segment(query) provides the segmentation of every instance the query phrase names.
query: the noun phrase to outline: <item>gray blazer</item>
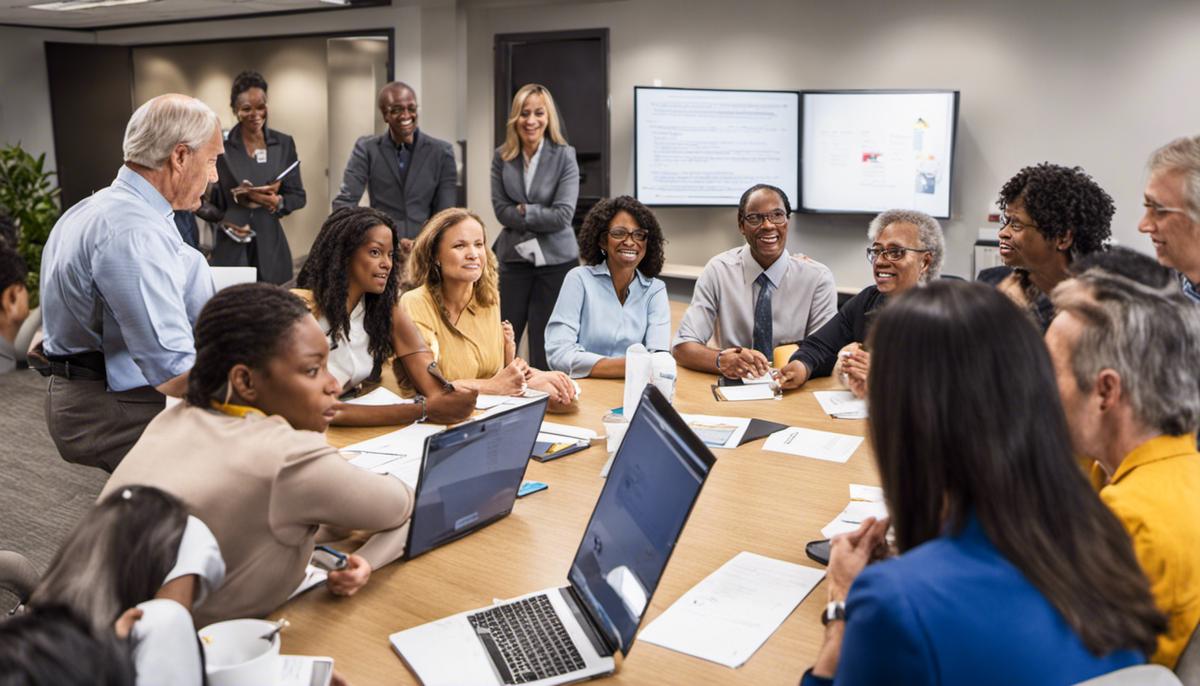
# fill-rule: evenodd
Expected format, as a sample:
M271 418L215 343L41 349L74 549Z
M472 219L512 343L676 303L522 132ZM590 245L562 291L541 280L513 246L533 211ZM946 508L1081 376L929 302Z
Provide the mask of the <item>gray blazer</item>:
M568 145L556 145L546 138L529 194L525 193L523 160L520 154L507 162L502 159L498 147L494 155L491 173L491 191L493 208L503 227L492 248L500 261L525 262L512 246L536 237L548 265L555 265L578 260L579 253L577 240L571 224L579 192L579 171L574 148ZM524 217L517 210L517 205L524 203L526 208Z
M457 174L452 145L418 130L404 183L401 185L395 146L387 132L377 136L366 136L358 139L347 163L339 193L332 202L333 209L357 206L365 189L369 190L371 207L384 212L395 220L401 237L415 238L426 221L436 212L455 205Z

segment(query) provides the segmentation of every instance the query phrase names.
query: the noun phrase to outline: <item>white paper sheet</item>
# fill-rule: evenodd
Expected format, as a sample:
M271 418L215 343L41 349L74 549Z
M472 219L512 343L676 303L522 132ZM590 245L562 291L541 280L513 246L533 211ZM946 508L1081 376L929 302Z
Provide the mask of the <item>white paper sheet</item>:
M687 592L640 633L641 640L736 669L748 660L824 577L824 571L743 551Z
M295 590L288 597L289 600L326 581L328 574L326 570L311 564L306 566L306 575Z
M726 386L718 386L718 393L723 400L730 401L772 400L782 398L777 396L775 390L777 386L764 383L751 383L753 384Z
M411 404L413 400L403 398L385 387L380 386L366 394L346 401L346 404L369 406L383 406L397 404Z
M594 430L547 421L542 421L540 432L590 441L598 438L597 434Z
M849 484L850 502L843 511L821 530L822 536L829 538L845 533L856 531L867 517L874 517L878 519L889 516L882 489L878 487L858 484Z
M824 412L834 418L851 419L861 419L868 418L866 400L857 398L849 391L817 391L813 393Z
M842 463L846 462L864 439L860 437L795 427L790 427L769 435L762 449L822 460Z
M506 404L512 397L500 395L478 394L476 402L476 410L486 410Z
M736 448L740 443L746 431L751 420L747 418L730 417L693 414L683 414L682 417L688 425L709 447L729 449Z
M420 465L426 437L444 430L445 426L428 424L414 424L402 429L371 439L350 445L340 449L342 453L356 456L348 461L359 468L377 473L394 475L415 490L420 470Z
M279 663L280 667L279 677L274 686L327 686L330 682L332 675L333 662L332 658L326 657L290 655L280 655Z
M779 372L775 369L769 369L766 373L759 377L747 376L742 378L742 383L746 385L766 384L770 384L777 381Z

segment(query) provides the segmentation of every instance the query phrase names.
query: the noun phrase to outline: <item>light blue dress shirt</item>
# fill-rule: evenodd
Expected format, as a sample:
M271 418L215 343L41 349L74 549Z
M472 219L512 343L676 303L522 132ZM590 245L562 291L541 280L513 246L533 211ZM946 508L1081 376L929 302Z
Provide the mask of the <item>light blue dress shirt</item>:
M47 354L64 355L101 350L105 354L108 390L116 391L161 384L191 368L195 357L192 326L204 304L214 295L214 285L209 267L200 253L184 243L174 223L172 206L146 179L123 165L112 184L73 206L58 220L45 246L41 266L41 298Z
M545 332L545 348L550 369L567 373L574 378L585 378L602 357L624 357L628 346L640 342L650 350L668 350L670 341L670 311L665 283L657 278L649 278L636 271L623 305L618 298L607 263L603 262L599 265L574 267L566 276Z

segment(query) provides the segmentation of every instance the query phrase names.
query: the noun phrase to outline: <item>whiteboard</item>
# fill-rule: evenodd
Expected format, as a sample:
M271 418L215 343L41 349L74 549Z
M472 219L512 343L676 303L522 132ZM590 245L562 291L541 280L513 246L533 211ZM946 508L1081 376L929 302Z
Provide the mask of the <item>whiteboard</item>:
M762 91L635 87L634 102L635 127L634 134L635 197L649 206L736 206L744 190L760 182L781 187L794 203L799 189L799 93L795 91Z
M802 189L799 204L803 212L875 213L892 208L915 209L939 218L949 218L952 183L952 164L959 95L958 91L803 91Z

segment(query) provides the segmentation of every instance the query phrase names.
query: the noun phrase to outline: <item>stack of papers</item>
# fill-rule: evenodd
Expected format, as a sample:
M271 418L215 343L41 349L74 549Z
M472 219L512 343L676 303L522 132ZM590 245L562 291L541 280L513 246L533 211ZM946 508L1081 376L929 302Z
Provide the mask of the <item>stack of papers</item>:
M863 419L868 418L866 400L857 398L849 391L815 391L814 395L825 413L834 418L851 419Z
M346 401L346 404L369 406L383 406L397 404L410 404L414 401L410 399L404 399L395 393L384 387L380 386L368 393Z
M789 427L768 436L762 449L833 462L845 463L864 440L860 437L795 427Z
M732 668L738 668L748 660L824 577L824 571L766 557L748 552L741 552L687 592L641 632L639 639Z
M599 438L595 430L547 421L543 421L540 430L540 434L548 434L558 437L563 437L590 441Z
M882 489L878 487L855 484L849 484L850 502L838 516L821 530L821 534L826 538L831 538L837 535L856 531L867 518L872 517L879 519L889 516Z
M754 382L741 385L731 385L727 386L713 385L712 390L717 400L724 401L782 400L781 388L776 384Z
M348 461L357 467L377 473L390 474L402 480L412 488L416 488L426 437L438 433L447 427L431 424L413 424L408 427L342 448L340 452L356 456Z
M709 447L722 448L736 448L740 443L749 425L751 420L747 418L728 417L693 414L680 415L695 434Z

